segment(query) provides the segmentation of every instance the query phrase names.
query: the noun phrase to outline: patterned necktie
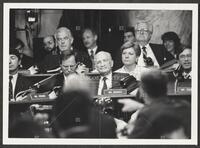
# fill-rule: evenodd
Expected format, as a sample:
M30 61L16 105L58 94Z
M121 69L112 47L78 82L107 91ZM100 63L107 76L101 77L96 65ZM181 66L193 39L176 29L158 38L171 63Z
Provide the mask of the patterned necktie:
M12 82L13 76L9 76L9 102L12 98L13 100L13 86Z
M144 62L146 62L147 58L147 54L146 47L144 45L142 48L143 58Z
M107 78L105 77L103 77L102 81L103 79L103 85L101 94L103 95L104 94L104 90L108 89L107 88L107 86L106 82Z
M144 47L142 47L143 58L144 62L146 65L147 66L153 66L154 64L153 59L152 61L151 57L147 57L147 53L145 45Z

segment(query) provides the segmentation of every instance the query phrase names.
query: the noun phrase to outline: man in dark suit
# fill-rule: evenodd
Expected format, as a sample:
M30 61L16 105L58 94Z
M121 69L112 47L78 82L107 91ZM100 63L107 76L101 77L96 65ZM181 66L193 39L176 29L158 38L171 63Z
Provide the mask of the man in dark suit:
M11 46L11 48L18 50L18 51L20 54L20 62L21 60L20 64L20 68L23 69L28 69L32 66L34 65L34 61L32 57L28 56L24 53L24 49L25 45L24 45L23 41L19 40L21 39L16 38L14 42Z
M40 87L41 91L48 91L45 88L46 88L51 89L53 89L57 96L61 94L62 94L62 88L64 84L64 83L68 83L70 81L68 77L70 74L74 74L83 75L87 72L87 69L85 65L81 63L78 63L78 59L76 55L72 51L67 54L61 54L60 57L60 63L61 73L54 75L45 82L44 84L44 90L42 86L41 89ZM59 89L56 89L57 88Z
M80 61L86 65L86 67L88 67L90 71L93 71L95 69L94 64L94 57L96 53L100 51L99 46L97 44L98 35L97 34L92 28L85 28L83 31L82 35L83 43L85 47L86 48L82 51L81 52L81 57Z
M10 53L9 58L10 58L9 63L9 100L12 101L16 101L16 98L15 98L18 92L26 90L31 86L31 82L26 78L18 73L19 69L19 65L21 64L20 52L19 54L18 50L14 49L10 49Z
M97 85L97 93L98 95L102 95L104 94L104 90L109 89L120 89L124 87L122 85L121 87L120 80L121 80L126 77L129 76L128 74L112 72L113 62L112 58L110 53L102 51L101 51L96 54L94 59L96 68L99 73L99 79ZM122 105L117 103L116 100L113 100L114 110L110 114L117 118L122 118L127 121L129 117L127 116L130 116L125 113L122 113L121 110ZM132 91L136 88L134 88L130 91Z
M125 74L117 73L112 73L113 61L110 53L102 51L101 51L95 55L94 59L96 68L99 73L100 77L99 76L98 87L97 94L100 95L102 95L105 89L116 88L121 88L120 81L123 78L129 75Z
M153 28L152 24L151 24L147 22L138 22L135 27L135 34L136 40L138 43L140 47L142 52L139 58L138 63L139 66L152 66L159 67L163 65L164 63L173 59L174 59L166 49L161 45L157 44L153 44L149 42L151 38L153 32Z
M45 57L37 64L38 67L40 72L48 72L48 70L53 70L59 67L59 57L60 57L58 49L56 46L56 44L55 39L53 35L50 35L43 38L43 43L44 49L46 53Z

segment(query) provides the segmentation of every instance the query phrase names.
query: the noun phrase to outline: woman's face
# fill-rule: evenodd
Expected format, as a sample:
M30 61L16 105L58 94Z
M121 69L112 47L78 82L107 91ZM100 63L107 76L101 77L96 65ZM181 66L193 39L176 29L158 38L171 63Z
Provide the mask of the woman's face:
M124 49L122 52L122 61L125 66L127 65L131 65L136 64L138 57L137 57L135 52L133 48L132 47L130 48Z
M168 52L174 52L175 48L175 44L173 40L165 40L164 43L163 43Z

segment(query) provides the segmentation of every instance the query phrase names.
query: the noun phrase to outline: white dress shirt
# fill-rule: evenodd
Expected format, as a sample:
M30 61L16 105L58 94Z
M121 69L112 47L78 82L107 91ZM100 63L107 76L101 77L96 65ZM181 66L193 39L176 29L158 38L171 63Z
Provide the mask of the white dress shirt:
M18 73L15 74L11 76L13 76L13 77L11 81L12 85L13 93L13 97L15 93L16 82L17 84Z
M102 90L104 83L103 78L106 77L107 78L106 81L107 89L113 88L112 87L112 73L109 74L105 76L101 76L99 80L98 93L98 95L102 95Z
M159 69L160 65L159 66L158 62L149 44L148 44L144 47L146 47L147 57L150 57L152 60L154 64L154 67L158 67ZM138 59L138 64L136 65L143 67L147 66L146 65L144 62L143 57L143 52L142 54L143 50L142 52L143 49L141 48L145 46L140 46L141 52L141 53Z

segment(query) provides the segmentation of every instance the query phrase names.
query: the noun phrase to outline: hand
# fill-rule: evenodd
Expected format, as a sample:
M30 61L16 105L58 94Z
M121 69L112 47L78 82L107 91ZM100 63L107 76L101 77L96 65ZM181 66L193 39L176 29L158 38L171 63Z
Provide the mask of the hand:
M83 64L79 64L76 69L75 71L79 74L81 74L81 75L86 73L87 71L88 73L88 68L85 68L87 67Z
M120 99L119 98L118 103L124 104L123 105L122 111L125 112L132 112L137 110L143 107L145 105L141 103L132 99L128 98L126 99Z

